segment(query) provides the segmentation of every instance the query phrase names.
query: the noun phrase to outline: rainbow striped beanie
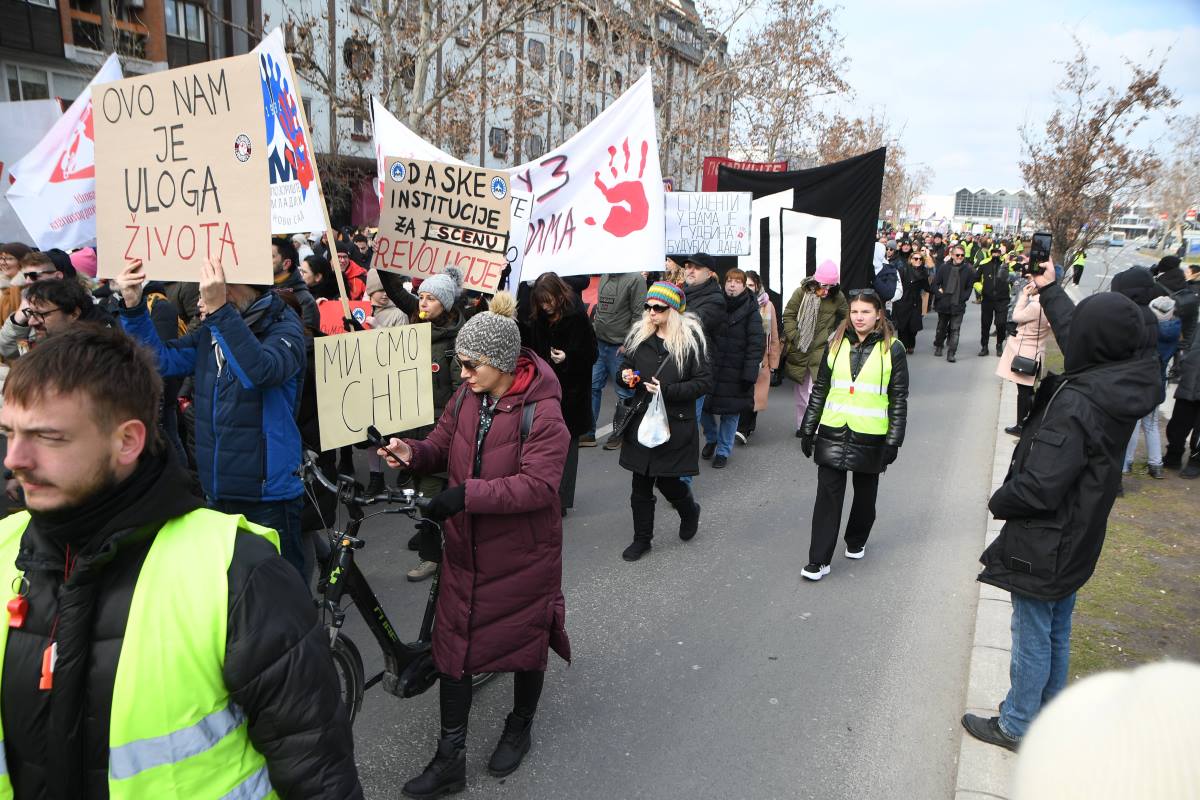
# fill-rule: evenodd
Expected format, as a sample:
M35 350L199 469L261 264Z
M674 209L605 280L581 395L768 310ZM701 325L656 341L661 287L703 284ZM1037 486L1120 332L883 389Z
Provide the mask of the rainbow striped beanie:
M682 312L686 309L686 300L684 290L675 284L665 281L657 281L648 289L646 298L648 302L652 298L662 301L672 307L677 311Z

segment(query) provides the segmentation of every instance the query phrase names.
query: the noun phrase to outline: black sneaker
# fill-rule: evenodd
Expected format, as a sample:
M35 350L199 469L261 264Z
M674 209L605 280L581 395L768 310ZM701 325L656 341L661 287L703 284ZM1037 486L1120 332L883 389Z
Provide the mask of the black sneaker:
M383 493L386 487L383 472L371 472L366 490L366 495L373 496Z
M845 557L849 559L855 559L853 560L862 559L865 555L865 545L853 550L848 544L845 551Z
M941 357L943 354L943 347L934 347L934 353L935 357Z
M829 565L822 565L814 563L810 563L801 572L802 577L814 581L819 581L825 575L829 574L830 570Z
M517 769L531 746L531 732L532 720L521 717L511 712L507 717L503 732L487 766L488 772L495 777L505 777Z
M713 459L712 464L713 469L722 469L726 467L727 463L727 456L718 455Z
M981 348L980 352L977 354L981 357L990 355L989 347L985 347Z
M955 353L951 352L946 355L947 362L952 363L956 363L956 357Z
M1007 735L999 726L999 717L984 718L973 714L965 714L960 721L970 735L983 742L1005 748L1013 752L1017 752L1020 740Z
M735 434L735 438L738 444L742 445L746 445L748 441L748 435L738 430Z
M712 458L715 452L716 447L716 443L706 443L701 451L701 458L707 460Z
M1022 426L1018 425L1007 427L1004 430L1005 433L1012 436L1021 437L1023 430Z

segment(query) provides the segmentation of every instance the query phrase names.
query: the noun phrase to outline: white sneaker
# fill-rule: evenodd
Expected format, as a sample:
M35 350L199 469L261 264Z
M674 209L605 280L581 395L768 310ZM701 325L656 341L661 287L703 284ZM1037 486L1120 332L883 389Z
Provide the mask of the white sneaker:
M743 445L747 444L747 436L740 431L736 431L735 434L736 439L739 443Z
M818 565L813 563L807 565L801 572L802 577L814 581L819 581L825 575L830 573L830 565Z
M862 548L856 551L852 551L847 545L845 552L845 557L851 559L862 559L865 554L865 544Z

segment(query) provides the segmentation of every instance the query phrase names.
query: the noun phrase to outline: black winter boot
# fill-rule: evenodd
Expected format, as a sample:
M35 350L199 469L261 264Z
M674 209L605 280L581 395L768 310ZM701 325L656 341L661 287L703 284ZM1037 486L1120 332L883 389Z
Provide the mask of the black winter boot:
M679 538L684 541L690 541L697 534L701 507L694 499L694 495L689 492L688 496L680 504L672 504L680 516Z
M521 764L524 756L531 748L531 735L532 719L521 716L516 713L510 713L507 717L503 732L487 766L489 773L495 777L504 777L515 771Z
M656 500L653 496L649 498L631 497L631 507L633 518L634 538L632 543L622 552L622 558L627 561L635 561L639 559L650 550L653 536L654 518Z
M466 788L465 727L457 731L444 731L438 745L437 752L422 773L405 784L402 790L405 796L422 800L437 798L462 791Z

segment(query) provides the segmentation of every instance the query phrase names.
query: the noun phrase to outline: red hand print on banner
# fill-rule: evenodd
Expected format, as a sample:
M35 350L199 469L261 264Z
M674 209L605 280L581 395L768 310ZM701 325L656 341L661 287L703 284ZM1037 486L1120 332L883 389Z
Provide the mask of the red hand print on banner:
M636 181L629 176L631 152L626 138L622 144L624 159L623 173L628 178L609 187L601 180L601 173L596 171L594 182L612 206L602 227L614 236L623 237L645 228L649 218L649 209L645 188L641 182L647 162L648 142L643 141L641 145L641 159ZM609 168L612 178L616 179L621 175L614 163L618 152L616 146L609 146L608 151L610 155ZM584 220L589 225L597 225L595 218L589 217Z

